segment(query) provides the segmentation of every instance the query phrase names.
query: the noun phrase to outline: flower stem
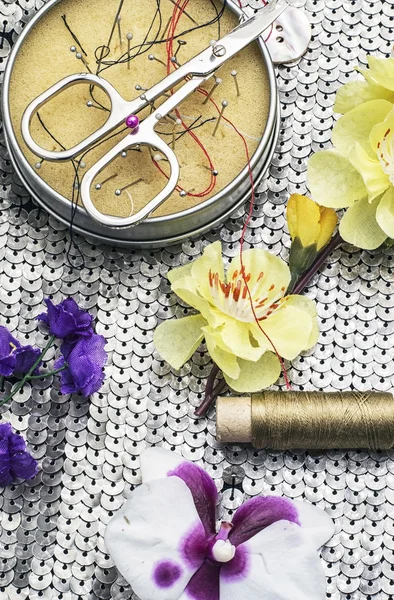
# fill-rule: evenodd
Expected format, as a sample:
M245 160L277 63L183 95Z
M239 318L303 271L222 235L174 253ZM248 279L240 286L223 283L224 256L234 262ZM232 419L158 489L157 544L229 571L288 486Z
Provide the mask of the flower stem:
M302 275L294 285L294 288L290 283L287 293L300 294L304 289L315 274L319 271L321 267L325 262L328 257L343 241L339 233L339 232L334 235L330 241L323 249L319 254L316 259L312 264L310 268Z
M214 388L214 383L219 370L218 366L214 363L210 374L208 377L205 393L204 399L200 406L197 408L194 414L199 417L204 416L214 401L220 393L224 390L226 386L226 382L224 379L220 380Z
M27 380L32 380L48 378L49 377L57 374L63 371L68 368L68 364L66 362L62 367L54 371L48 372L49 373L44 373L39 375L31 376L28 377Z
M56 336L51 336L48 342L43 350L35 362L29 370L21 380L13 387L11 391L4 399L0 401L0 406L4 405L7 402L22 388L26 381L32 378L36 378L32 374L42 361L42 360L46 353L53 344Z

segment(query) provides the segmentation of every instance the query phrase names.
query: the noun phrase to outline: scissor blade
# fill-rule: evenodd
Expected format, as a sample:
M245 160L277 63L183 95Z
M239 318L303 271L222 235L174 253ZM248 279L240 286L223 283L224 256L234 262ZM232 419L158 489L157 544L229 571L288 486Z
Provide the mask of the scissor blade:
M207 75L215 71L225 62L234 56L241 50L259 37L283 12L289 6L286 0L273 0L270 4L259 10L257 14L239 25L228 34L222 38L211 48L205 50L183 66L189 70L190 74L199 75Z

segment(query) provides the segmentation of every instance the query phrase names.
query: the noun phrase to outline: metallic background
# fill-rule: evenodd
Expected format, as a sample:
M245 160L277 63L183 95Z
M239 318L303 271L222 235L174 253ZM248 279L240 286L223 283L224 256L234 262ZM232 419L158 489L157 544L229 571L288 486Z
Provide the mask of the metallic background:
M222 493L222 513L235 509L248 496L270 492L314 502L336 519L337 532L322 553L327 579L327 598L346 600L394 598L394 451L270 452L216 444L214 417L195 421L192 408L200 402L211 363L203 347L179 373L160 361L152 345L153 330L160 320L186 314L188 309L171 293L165 276L167 270L199 255L207 243L221 238L226 257L236 256L244 209L208 236L160 251L133 251L100 246L76 235L75 242L86 258L84 270L72 270L66 260L69 230L34 205L14 174L2 138L0 142L0 320L23 342L45 345L45 330L33 319L43 310L43 298L51 294L56 302L70 295L96 316L97 331L107 337L110 354L105 385L90 401L58 394L57 382L47 380L28 387L0 412L28 441L32 452L40 462L41 470L32 482L5 488L0 497L0 599L132 599L131 589L118 574L104 546L103 533L107 522L139 480L138 455L145 446L155 443L172 448L203 465L215 479ZM285 204L290 192L305 192L306 165L309 153L329 144L334 94L340 85L356 75L352 68L370 52L389 56L394 38L393 2L377 0L301 0L291 3L305 8L313 25L313 37L307 54L295 65L278 69L282 114L280 141L268 176L260 186L253 220L247 232L246 242L269 249L287 259L289 243L284 216ZM321 389L391 390L394 329L392 250L363 252L347 245L335 252L307 292L318 303L321 331L318 347L294 361L289 371L294 388ZM0 69L4 69L11 42L41 5L41 0L20 0L11 3L0 1ZM224 470L230 465L242 467L246 476L233 493L223 485Z

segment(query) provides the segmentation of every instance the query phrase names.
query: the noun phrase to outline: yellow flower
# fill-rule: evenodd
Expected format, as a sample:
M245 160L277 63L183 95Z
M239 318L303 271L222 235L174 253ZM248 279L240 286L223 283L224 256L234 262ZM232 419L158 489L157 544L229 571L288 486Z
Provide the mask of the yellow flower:
M309 198L305 196L297 194L292 194L289 199L287 206L287 219L289 231L293 242L298 238L303 247L314 246L316 252L319 252L330 240L337 223L337 217L336 212L332 209L321 206Z
M289 289L293 290L296 283L299 278L313 263L319 252L330 240L338 220L336 213L333 209L320 206L308 197L298 194L294 194L290 196L287 206L287 219L289 231L292 241L289 258L289 265L291 273L291 281Z
M343 114L363 103L371 100L382 99L394 102L394 58L380 58L368 55L367 60L369 69L356 69L363 75L364 80L351 81L340 88L337 93L334 108L335 111Z
M310 348L316 343L318 336L316 305L309 299L298 295L284 296L290 281L289 267L279 258L262 249L253 249L243 252L243 261L248 289L243 279L239 257L234 259L225 275L220 241L206 247L202 256L193 262L169 272L168 277L172 285L172 289L179 297L197 310L199 314L178 319L165 321L155 330L154 343L161 356L178 370L192 355L204 337L211 357L222 371L229 386L238 392L257 391L274 383L280 375L280 363L274 351L273 345L281 357L292 360L302 351ZM254 313L251 305L248 288L252 297ZM256 322L257 317L261 330Z
M335 149L318 152L308 162L308 184L313 196L319 199L319 203L327 207L340 208L348 208L340 223L339 231L343 239L359 247L366 249L375 249L383 243L387 237L394 238L394 111L392 103L384 99L368 101L350 110L338 120L333 130L332 139Z

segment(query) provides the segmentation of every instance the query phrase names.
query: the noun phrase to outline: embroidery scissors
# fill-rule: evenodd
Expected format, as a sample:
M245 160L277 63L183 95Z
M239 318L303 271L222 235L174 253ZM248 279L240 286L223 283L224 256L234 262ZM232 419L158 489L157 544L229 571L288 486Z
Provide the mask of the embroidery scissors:
M154 131L158 121L170 113L201 85L213 76L223 64L256 39L271 25L288 6L286 0L274 0L251 18L244 21L229 33L184 64L132 101L126 101L108 81L101 77L90 73L73 74L59 81L32 101L24 112L21 123L22 135L27 145L34 154L48 161L66 161L74 158L90 148L124 123L131 131L87 170L81 181L80 194L84 207L91 217L102 224L111 227L128 227L133 226L144 220L168 198L176 188L180 173L179 164L173 149ZM101 213L95 206L91 198L91 186L97 175L121 153L137 146L147 146L163 154L170 166L170 173L167 183L159 193L137 212L127 217L118 217ZM83 140L69 149L58 151L49 151L39 146L32 137L30 130L31 120L40 108L65 89L81 83L97 85L108 95L111 105L109 116L105 124ZM145 119L141 122L136 114L183 80L183 86L178 89Z

